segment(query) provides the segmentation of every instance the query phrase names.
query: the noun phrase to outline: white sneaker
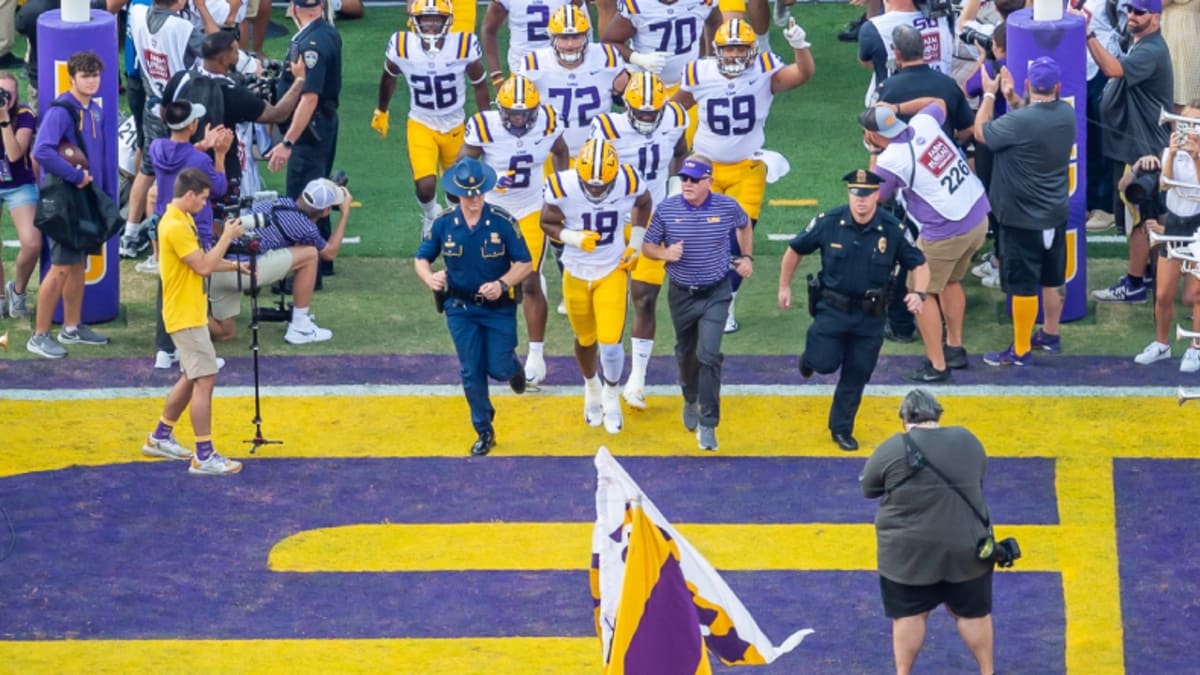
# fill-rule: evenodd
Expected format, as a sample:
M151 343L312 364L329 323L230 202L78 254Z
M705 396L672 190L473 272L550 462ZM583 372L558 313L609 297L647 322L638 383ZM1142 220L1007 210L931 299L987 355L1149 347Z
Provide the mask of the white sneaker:
M1181 360L1179 369L1181 373L1194 373L1200 370L1200 348L1194 347L1189 347L1185 352Z
M1142 352L1135 356L1134 361L1141 365L1149 365L1158 361L1169 359L1171 356L1169 345L1161 344L1156 341L1150 343Z
M557 313L561 315L567 315L567 309L565 299L560 301L557 307Z
M303 344L326 341L332 339L332 331L317 326L310 316L295 316L288 326L284 340L291 344Z
M737 332L740 328L740 326L736 320L732 312L728 314L724 327L724 333L729 334Z
M214 451L206 460L201 460L196 456L192 455L188 473L195 475L226 475L240 473L243 463L226 458Z
M645 397L644 390L644 386L640 383L630 379L624 388L622 395L626 403L635 409L644 411L648 408Z
M216 365L219 371L223 369L226 364L226 360L221 357L215 357ZM185 372L185 371L181 363L179 366L180 372ZM178 362L177 356L175 361Z
M617 386L604 384L602 392L603 423L607 432L613 435L621 431L623 424L623 415L621 405L621 395Z
M977 265L971 268L971 274L981 279L992 276L998 267L992 264L992 259L990 255L987 258Z
M153 274L157 274L159 271L158 258L152 255L145 260L140 262L135 265L135 270L142 273Z
M1001 282L998 268L995 268L995 273L981 279L981 283L984 287L996 289L1001 289Z
M177 441L172 433L167 439L157 439L151 433L142 449L143 454L150 456L176 460L189 460L192 456L192 452L177 442Z
M585 422L590 426L600 426L604 420L604 412L602 400L602 387L597 377L594 385L585 381L584 402L584 410Z
M1085 226L1087 232L1099 232L1104 231L1112 227L1115 223L1115 218L1113 214L1098 209L1089 212Z
M155 358L154 368L159 369L168 369L179 362L178 353L175 351L169 352L162 350L157 350Z
M547 373L546 363L542 355L528 354L525 366L525 376L528 385L538 386L544 381Z

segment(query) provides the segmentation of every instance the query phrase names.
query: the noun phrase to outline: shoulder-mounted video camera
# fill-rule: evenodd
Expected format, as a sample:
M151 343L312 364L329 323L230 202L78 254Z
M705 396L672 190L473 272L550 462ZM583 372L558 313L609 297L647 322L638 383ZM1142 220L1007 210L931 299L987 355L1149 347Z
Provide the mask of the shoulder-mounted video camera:
M915 4L917 8L926 17L932 19L947 17L953 17L955 13L955 9L952 0L917 0Z

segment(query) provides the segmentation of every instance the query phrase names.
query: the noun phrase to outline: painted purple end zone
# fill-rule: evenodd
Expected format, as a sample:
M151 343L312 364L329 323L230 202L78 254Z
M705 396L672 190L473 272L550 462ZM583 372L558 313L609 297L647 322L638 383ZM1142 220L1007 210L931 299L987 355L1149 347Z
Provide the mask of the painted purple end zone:
M1148 460L1116 459L1113 471L1121 584L1121 607L1123 616L1126 672L1148 674L1197 672L1194 646L1200 630L1200 541L1196 535L1196 518L1200 511L1200 460Z

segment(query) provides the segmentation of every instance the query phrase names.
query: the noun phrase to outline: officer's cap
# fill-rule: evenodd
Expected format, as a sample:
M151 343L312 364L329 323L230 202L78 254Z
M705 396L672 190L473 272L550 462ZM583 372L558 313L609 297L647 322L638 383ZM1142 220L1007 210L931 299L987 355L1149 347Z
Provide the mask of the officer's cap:
M850 172L844 175L842 179L847 182L850 193L857 196L865 196L877 191L882 183L884 179L878 175L868 170L859 169Z
M907 124L900 120L892 109L886 106L875 106L867 109L859 115L858 120L861 126L868 131L875 132L888 139L895 138L907 128Z
M492 189L496 185L497 175L491 167L475 158L464 157L445 171L442 180L443 187L448 194L460 197L473 197L480 196Z

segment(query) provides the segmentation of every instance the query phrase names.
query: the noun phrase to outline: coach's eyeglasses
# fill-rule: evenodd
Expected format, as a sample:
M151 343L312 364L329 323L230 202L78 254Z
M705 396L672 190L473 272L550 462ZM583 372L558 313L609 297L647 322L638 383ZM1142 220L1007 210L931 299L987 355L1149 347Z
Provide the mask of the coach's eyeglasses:
M1149 11L1145 9L1133 8L1132 7L1128 9L1129 14L1137 16L1141 16L1145 15L1149 13Z
M700 178L696 178L685 175L680 176L682 182L687 183L698 183L711 178L711 176L707 176Z

